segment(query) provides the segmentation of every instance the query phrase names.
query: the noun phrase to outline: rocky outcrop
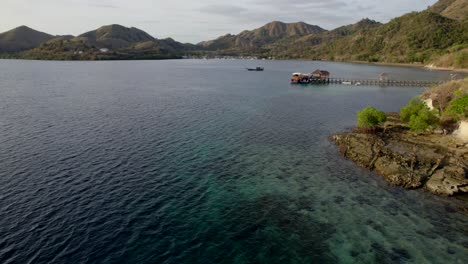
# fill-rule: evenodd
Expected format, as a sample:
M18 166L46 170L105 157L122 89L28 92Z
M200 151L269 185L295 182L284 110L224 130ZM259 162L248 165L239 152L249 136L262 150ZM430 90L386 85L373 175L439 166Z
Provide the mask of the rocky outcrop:
M417 135L400 127L394 127L385 131L372 133L351 132L335 135L333 139L339 147L344 156L361 166L377 172L386 178L390 183L410 189L423 188L435 194L449 196L459 194L468 193L468 180L467 176L468 164L468 147L455 141L455 137L437 134L423 135Z

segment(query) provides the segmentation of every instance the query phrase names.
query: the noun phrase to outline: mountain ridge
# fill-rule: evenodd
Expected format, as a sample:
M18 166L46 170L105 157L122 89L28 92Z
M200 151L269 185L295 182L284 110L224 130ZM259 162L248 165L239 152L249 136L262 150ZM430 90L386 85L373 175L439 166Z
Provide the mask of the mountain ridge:
M215 39L194 44L178 42L170 38L162 39L155 38L141 29L114 24L104 26L77 36L55 36L23 26L0 34L0 53L4 57L40 59L82 59L86 60L103 59L140 59L179 58L184 55L203 56L245 56L272 57L280 59L309 59L322 60L433 64L437 66L463 68L468 68L468 22L465 18L468 14L468 0L440 0L426 10L419 12L412 12L395 18L384 24L367 18L352 24L329 30L303 22L288 23L273 21L255 29L243 31L235 35L227 34Z
M251 49L258 49L260 46L274 42L287 37L299 37L315 33L327 31L319 26L308 24L304 22L288 23L277 21L272 21L259 28L252 30L246 30L236 35L228 34L213 40L198 43L198 45L210 50L219 50L224 48Z

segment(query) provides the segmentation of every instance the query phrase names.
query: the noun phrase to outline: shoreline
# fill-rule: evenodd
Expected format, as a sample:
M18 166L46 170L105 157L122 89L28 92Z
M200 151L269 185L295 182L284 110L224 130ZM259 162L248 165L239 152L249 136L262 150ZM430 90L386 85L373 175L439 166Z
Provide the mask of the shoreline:
M454 137L441 134L416 134L400 123L398 113L387 113L391 122L383 127L379 127L374 131L368 132L355 129L334 135L330 138L335 142L343 156L360 166L376 172L382 176L390 183L395 186L400 186L410 190L415 189L422 189L435 195L460 197L464 200L463 210L468 212L468 179L465 175L468 170L468 144L458 141Z
M403 67L420 68L428 70L445 71L465 73L468 73L468 69L463 68L461 69L442 67L438 67L421 64L403 63L377 62L355 61L344 61L322 60L296 59L272 59L275 60L306 61L328 62L341 63L352 63L368 65L386 66ZM150 61L179 60L205 60L201 58L184 58L178 57L170 58L148 59L144 58L140 59L110 59L88 60L62 60L58 59L56 60L42 59L20 58L4 58L0 57L0 60L12 60L35 61L52 61L63 62L84 61L88 62L111 61ZM263 59L256 59L261 61Z
M405 67L420 68L428 70L445 71L468 73L468 69L460 69L443 67L439 67L431 66L423 64L402 63L398 63L380 62L375 62L355 61L349 61L351 62L361 64L375 65L386 66Z

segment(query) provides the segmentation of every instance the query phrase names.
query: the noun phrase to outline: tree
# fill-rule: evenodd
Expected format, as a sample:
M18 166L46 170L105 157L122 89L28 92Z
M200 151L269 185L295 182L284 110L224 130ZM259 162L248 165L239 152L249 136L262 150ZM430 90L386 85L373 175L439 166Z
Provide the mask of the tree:
M371 128L386 121L387 118L385 113L373 107L368 106L362 110L357 113L357 126L363 128Z

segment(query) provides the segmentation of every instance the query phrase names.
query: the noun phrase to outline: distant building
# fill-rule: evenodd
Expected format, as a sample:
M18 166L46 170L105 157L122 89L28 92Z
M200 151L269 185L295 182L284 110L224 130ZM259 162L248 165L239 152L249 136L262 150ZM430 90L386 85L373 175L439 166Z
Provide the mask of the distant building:
M330 77L330 73L327 71L321 70L317 70L313 72L312 73L312 77L315 79L326 79Z
M109 52L109 49L107 48L101 48L99 51L103 53L105 53Z

